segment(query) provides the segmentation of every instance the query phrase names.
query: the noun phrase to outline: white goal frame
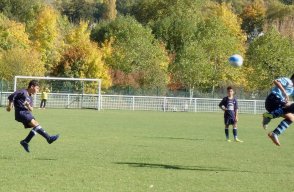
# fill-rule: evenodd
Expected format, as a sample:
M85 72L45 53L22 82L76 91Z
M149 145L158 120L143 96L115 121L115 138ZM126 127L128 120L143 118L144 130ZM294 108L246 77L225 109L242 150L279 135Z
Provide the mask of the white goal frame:
M87 81L98 82L98 88L97 86L98 91L97 98L98 96L98 101L96 106L98 111L102 110L101 109L101 104L102 100L101 93L101 84L102 80L100 79L81 78L74 78L56 77L49 77L31 76L15 76L14 79L14 91L16 91L17 87L17 80L20 79L27 79L44 80L57 80L74 81Z

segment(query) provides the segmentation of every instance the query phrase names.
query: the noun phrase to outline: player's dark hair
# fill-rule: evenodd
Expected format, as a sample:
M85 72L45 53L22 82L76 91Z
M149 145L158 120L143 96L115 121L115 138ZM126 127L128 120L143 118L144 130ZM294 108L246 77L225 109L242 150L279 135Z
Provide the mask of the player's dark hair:
M233 87L229 86L227 87L227 91L232 90L233 90Z
M293 74L290 79L293 80L294 80L294 74Z
M36 80L31 80L28 85L28 89L29 88L32 86L35 86L33 87L38 86L39 86L39 82Z

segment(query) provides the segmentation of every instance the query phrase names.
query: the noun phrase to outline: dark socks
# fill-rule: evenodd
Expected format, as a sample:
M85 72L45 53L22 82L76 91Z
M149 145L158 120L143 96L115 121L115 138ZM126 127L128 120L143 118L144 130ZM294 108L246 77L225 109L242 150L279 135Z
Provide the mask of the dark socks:
M225 133L226 139L229 139L229 129L227 128L225 128Z
M36 134L37 133L44 137L47 141L50 140L50 135L39 125L37 126L32 129L24 140L27 143L29 143L31 140Z
M24 140L26 143L29 143L31 140L36 134L35 130L32 129Z
M233 128L233 134L235 140L237 137L237 128Z
M50 139L50 135L39 125L34 128L32 129L34 130L42 136L48 141Z

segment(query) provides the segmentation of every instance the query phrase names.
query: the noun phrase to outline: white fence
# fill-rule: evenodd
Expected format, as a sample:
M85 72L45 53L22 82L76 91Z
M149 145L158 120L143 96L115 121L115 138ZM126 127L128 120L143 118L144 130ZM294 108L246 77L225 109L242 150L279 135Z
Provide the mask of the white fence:
M167 97L138 96L110 95L101 95L101 109L104 110L112 109L119 110L134 110L157 111L161 111L166 112L170 111L177 112L220 112L218 105L221 100L222 99L200 98ZM90 108L97 109L98 103L98 99L97 95L83 94L71 94L53 93L49 93L48 99L46 107L49 108ZM239 108L239 112L242 113L260 114L265 111L264 106L264 100L242 100L238 100ZM12 93L4 92L0 96L0 105L7 105L7 96ZM40 95L35 95L35 107L39 107L41 100Z

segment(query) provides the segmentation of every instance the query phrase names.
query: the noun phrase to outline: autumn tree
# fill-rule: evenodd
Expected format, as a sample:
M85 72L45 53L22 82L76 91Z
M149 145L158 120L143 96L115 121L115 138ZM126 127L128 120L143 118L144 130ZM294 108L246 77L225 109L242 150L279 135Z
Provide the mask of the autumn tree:
M102 58L104 54L98 46L98 45L90 40L90 33L87 22L81 22L80 24L72 29L66 37L65 42L66 46L65 50L61 54L61 59L53 69L52 75L55 76L71 77L80 78L99 78L103 80L102 84L104 88L111 86L111 81L109 73L108 68L104 63Z
M205 7L204 11L205 13L204 14L206 18L211 18L216 17L223 23L224 27L228 30L231 35L235 37L238 41L236 45L237 47L239 52L244 53L245 53L245 49L246 35L244 32L241 28L242 19L236 14L233 12L231 4L224 3L218 4L212 3L208 3Z
M116 4L116 0L104 0L105 8L105 12L103 14L103 19L106 20L113 20L115 19L117 15Z
M37 51L32 48L27 48L25 49L18 47L7 50L8 51L2 52L0 60L0 77L13 82L14 76L18 75L33 76L43 76L45 72L44 64L41 59L40 55Z
M31 41L30 43L29 37L25 30L25 26L21 23L8 19L7 17L2 14L0 14L0 51L4 50L8 50L12 48L18 47L23 48L29 48L31 45Z
M25 26L21 23L11 20L4 16L5 15L0 14L0 76L5 79L12 81L15 75L44 75L44 64L41 60L40 54L34 49L28 35L25 31Z
M63 40L61 35L60 24L59 20L61 20L59 13L52 7L50 6L44 6L40 11L37 16L36 20L31 30L30 37L34 43L34 47L41 53L42 59L45 64L45 68L47 69L47 75L49 74L52 69L52 68L57 61L58 61L60 57L59 53L62 45L63 44Z
M252 39L258 36L263 30L264 23L266 18L266 10L265 3L262 1L264 0L256 0L249 4L244 8L242 13L241 16L243 22L242 23L242 29L247 33L249 38Z

